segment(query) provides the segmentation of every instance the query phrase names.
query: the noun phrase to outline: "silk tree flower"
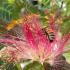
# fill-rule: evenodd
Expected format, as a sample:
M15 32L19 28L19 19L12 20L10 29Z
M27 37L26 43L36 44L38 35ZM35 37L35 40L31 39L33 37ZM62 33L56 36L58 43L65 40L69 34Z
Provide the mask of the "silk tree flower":
M52 42L50 42L47 35L44 35L44 32L42 30L43 27L42 26L40 23L40 21L39 16L35 14L30 14L32 15L27 15L25 18L25 20L23 20L22 28L23 36L21 39L19 37L8 35L1 35L0 42L1 43L5 45L5 49L4 47L1 51L0 49L0 58L1 58L8 61L13 62L14 60L14 62L16 61L27 60L29 59L33 61L38 61L43 64L45 62L49 62L47 63L53 64L55 60L57 57L58 56L62 54L64 50L65 45L66 46L70 39L70 34L64 35L66 36L61 36L60 32L56 30L55 29L55 24L53 23L49 26L52 28L53 28L55 36L55 40Z

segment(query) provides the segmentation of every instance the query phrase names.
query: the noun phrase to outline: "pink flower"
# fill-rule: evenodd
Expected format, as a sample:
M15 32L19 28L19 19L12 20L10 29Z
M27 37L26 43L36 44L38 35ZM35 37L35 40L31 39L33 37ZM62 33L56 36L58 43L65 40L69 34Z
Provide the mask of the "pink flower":
M53 27L54 32L55 36L55 40L52 42L49 41L48 36L44 35L44 32L42 30L43 27L42 26L40 23L39 15L38 17L36 14L31 14L33 15L27 15L24 22L23 20L23 23L25 23L21 25L23 25L22 29L24 37L23 36L21 40L19 37L17 37L9 35L3 35L1 39L0 38L0 43L4 43L2 44L6 45L6 47L0 51L0 53L1 57L7 60L8 61L17 61L31 59L33 61L38 61L42 63L44 63L46 61L51 64L52 63L54 63L55 58L63 53L64 49L65 45L66 46L70 39L70 34L66 35L62 37L60 34L59 29L57 32L55 29L55 25L53 22L51 26L50 24L51 29Z

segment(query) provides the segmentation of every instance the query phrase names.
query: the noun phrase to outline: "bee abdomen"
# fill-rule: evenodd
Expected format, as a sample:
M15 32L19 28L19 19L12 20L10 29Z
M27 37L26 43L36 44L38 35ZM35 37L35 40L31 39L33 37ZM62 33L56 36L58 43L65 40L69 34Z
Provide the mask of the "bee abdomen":
M49 33L48 32L48 37L50 41L50 43L51 41L52 43L55 38L55 36L53 32Z

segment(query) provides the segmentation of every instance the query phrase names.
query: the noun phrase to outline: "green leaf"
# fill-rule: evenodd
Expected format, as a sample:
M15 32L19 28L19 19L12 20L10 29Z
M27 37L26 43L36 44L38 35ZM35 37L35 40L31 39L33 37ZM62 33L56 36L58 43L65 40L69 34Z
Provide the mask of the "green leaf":
M66 59L66 60L70 65L70 51L69 53L65 53L64 55Z
M12 4L16 1L14 0L6 0L8 1L8 3Z
M4 64L4 63L1 59L0 62L0 66Z
M66 12L67 16L70 16L70 0L63 0L66 2L66 6L67 10Z
M61 32L64 34L62 35L69 33L70 31L70 20L64 20L64 23L62 25Z
M23 5L24 1L22 0L7 0L3 1L0 1L0 19L3 19L1 20L8 22L6 21L10 21L14 19L18 19L20 15L21 9L22 7L23 9L24 3Z
M0 44L0 50L4 48L4 45L2 44Z
M5 69L8 70L20 70L18 66L17 68L17 65L13 63L8 63L5 65Z
M46 9L50 9L52 7L50 5L51 1L49 0L39 0L38 9L41 11L45 11Z
M4 21L9 21L13 19L13 16L15 16L15 12L13 15L13 13L15 10L15 6L12 5L7 3L8 2L2 2L2 5L0 7L0 19L2 19Z
M24 70L44 70L44 68L41 64L37 62L34 62L30 64L25 67Z

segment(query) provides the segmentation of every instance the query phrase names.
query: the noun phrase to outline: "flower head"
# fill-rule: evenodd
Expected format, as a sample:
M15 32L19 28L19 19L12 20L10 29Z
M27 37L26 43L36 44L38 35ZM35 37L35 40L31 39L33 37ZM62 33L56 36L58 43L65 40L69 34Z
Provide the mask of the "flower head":
M42 29L42 25L40 24L40 20L38 15L34 14L30 14L32 15L28 15L24 18L26 19L22 21L24 21L23 23L25 24L22 24L22 29L24 37L23 36L21 40L19 37L8 35L3 35L1 39L0 38L0 43L5 43L3 44L7 46L3 49L5 50L1 50L0 53L1 57L3 57L7 59L9 61L17 61L31 59L33 61L38 61L42 63L44 63L46 60L49 64L50 63L54 62L54 59L58 56L62 54L64 49L65 45L67 45L67 43L70 39L70 34L66 35L62 37L61 36L60 32L55 30L55 26L57 26L53 23L50 25L51 29L52 27L55 35L55 38L53 42L50 42L47 35L44 35L44 33Z

